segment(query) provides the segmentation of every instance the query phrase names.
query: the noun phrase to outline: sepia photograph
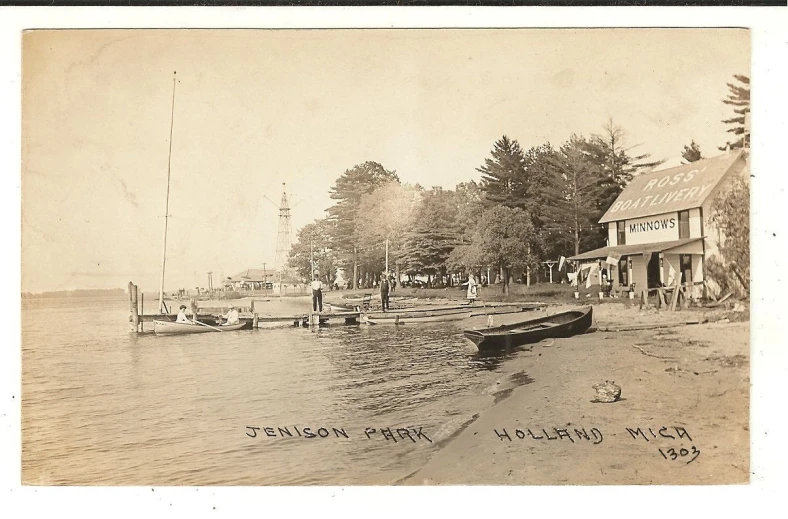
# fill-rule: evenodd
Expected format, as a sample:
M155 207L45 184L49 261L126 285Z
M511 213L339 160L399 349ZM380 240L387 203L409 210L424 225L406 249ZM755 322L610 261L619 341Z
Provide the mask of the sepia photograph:
M27 29L21 36L21 476L22 486L310 486L747 485L751 477L750 168L751 32L748 28L618 28L242 29Z

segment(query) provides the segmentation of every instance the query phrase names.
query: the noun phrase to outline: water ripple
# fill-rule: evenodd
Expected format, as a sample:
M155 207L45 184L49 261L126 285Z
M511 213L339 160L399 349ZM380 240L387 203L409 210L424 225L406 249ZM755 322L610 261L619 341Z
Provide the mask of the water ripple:
M480 408L493 402L488 389L494 387L501 359L482 359L470 352L458 327L439 324L421 327L356 326L309 329L285 328L164 338L128 334L126 300L71 300L23 301L22 390L23 480L45 484L92 485L96 484L139 485L151 484L232 485L370 484L389 482L421 465L436 450L435 442L386 441L379 433L367 439L365 428L422 427L436 442L447 437ZM248 436L246 427L344 428L350 438L267 437L261 430L255 439ZM45 312L47 320L32 317Z

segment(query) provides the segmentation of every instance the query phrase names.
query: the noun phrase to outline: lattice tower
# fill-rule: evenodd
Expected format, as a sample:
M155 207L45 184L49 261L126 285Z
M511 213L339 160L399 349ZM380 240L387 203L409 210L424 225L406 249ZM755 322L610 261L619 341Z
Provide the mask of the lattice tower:
M283 191L279 209L279 223L277 241L276 257L275 262L276 268L281 274L283 279L287 279L289 270L288 266L288 262L292 239L291 217L288 197L285 189L285 185L283 182Z

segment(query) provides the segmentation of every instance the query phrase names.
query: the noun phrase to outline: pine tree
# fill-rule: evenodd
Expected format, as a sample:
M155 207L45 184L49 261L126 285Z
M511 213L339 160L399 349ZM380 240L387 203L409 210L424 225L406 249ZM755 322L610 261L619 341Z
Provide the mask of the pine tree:
M639 145L627 146L627 133L619 126L615 125L611 117L603 126L603 131L599 134L592 135L586 146L592 161L599 165L607 180L602 184L604 188L602 195L599 201L600 207L606 210L615 200L624 188L634 176L644 171L652 169L666 161L663 160L651 160L650 153L643 153L635 155L630 153Z
M745 144L749 145L750 140L749 129L745 124L750 112L750 80L748 76L740 75L734 75L734 78L741 84L727 83L729 93L727 98L722 100L724 104L734 106L733 111L736 115L730 118L722 120L722 122L731 126L727 131L739 137L733 142L728 141L725 146L718 147L719 150L724 151L729 148L734 149L742 148Z
M606 199L612 181L604 165L599 163L596 156L588 152L590 143L580 136L574 135L557 152L551 162L557 177L563 180L562 194L554 199L554 225L562 229L564 237L572 244L575 256L580 253L581 248L595 248L601 245L601 227L598 222L607 206L603 206L602 201Z
M447 272L447 261L453 249L457 246L459 241L458 230L456 224L458 213L455 193L436 187L424 194L414 220L413 228L406 233L402 252L400 259L406 271L410 274L416 274L420 273L443 278Z
M525 181L525 156L518 142L503 135L501 139L495 142L491 153L491 157L486 159L484 165L476 169L482 174L481 184L488 205L504 205L510 207L517 207L522 205L525 199L524 192L527 188Z

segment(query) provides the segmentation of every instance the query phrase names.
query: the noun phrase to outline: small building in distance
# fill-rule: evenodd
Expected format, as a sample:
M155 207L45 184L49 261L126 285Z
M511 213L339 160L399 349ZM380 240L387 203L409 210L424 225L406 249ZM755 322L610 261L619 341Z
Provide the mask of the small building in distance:
M225 279L223 284L226 289L237 290L245 290L272 289L274 282L278 281L278 272L274 270L258 269L247 269Z
M678 278L682 284L692 287L692 297L700 297L706 280L704 265L709 258L719 254L719 246L724 238L711 220L711 207L716 196L737 175L749 175L749 169L744 151L737 150L723 155L664 170L635 176L599 221L608 227L608 246L568 258L580 262L580 270L589 269L598 275L605 269L614 291L627 291L632 289L639 294L642 290L663 286L673 286Z

